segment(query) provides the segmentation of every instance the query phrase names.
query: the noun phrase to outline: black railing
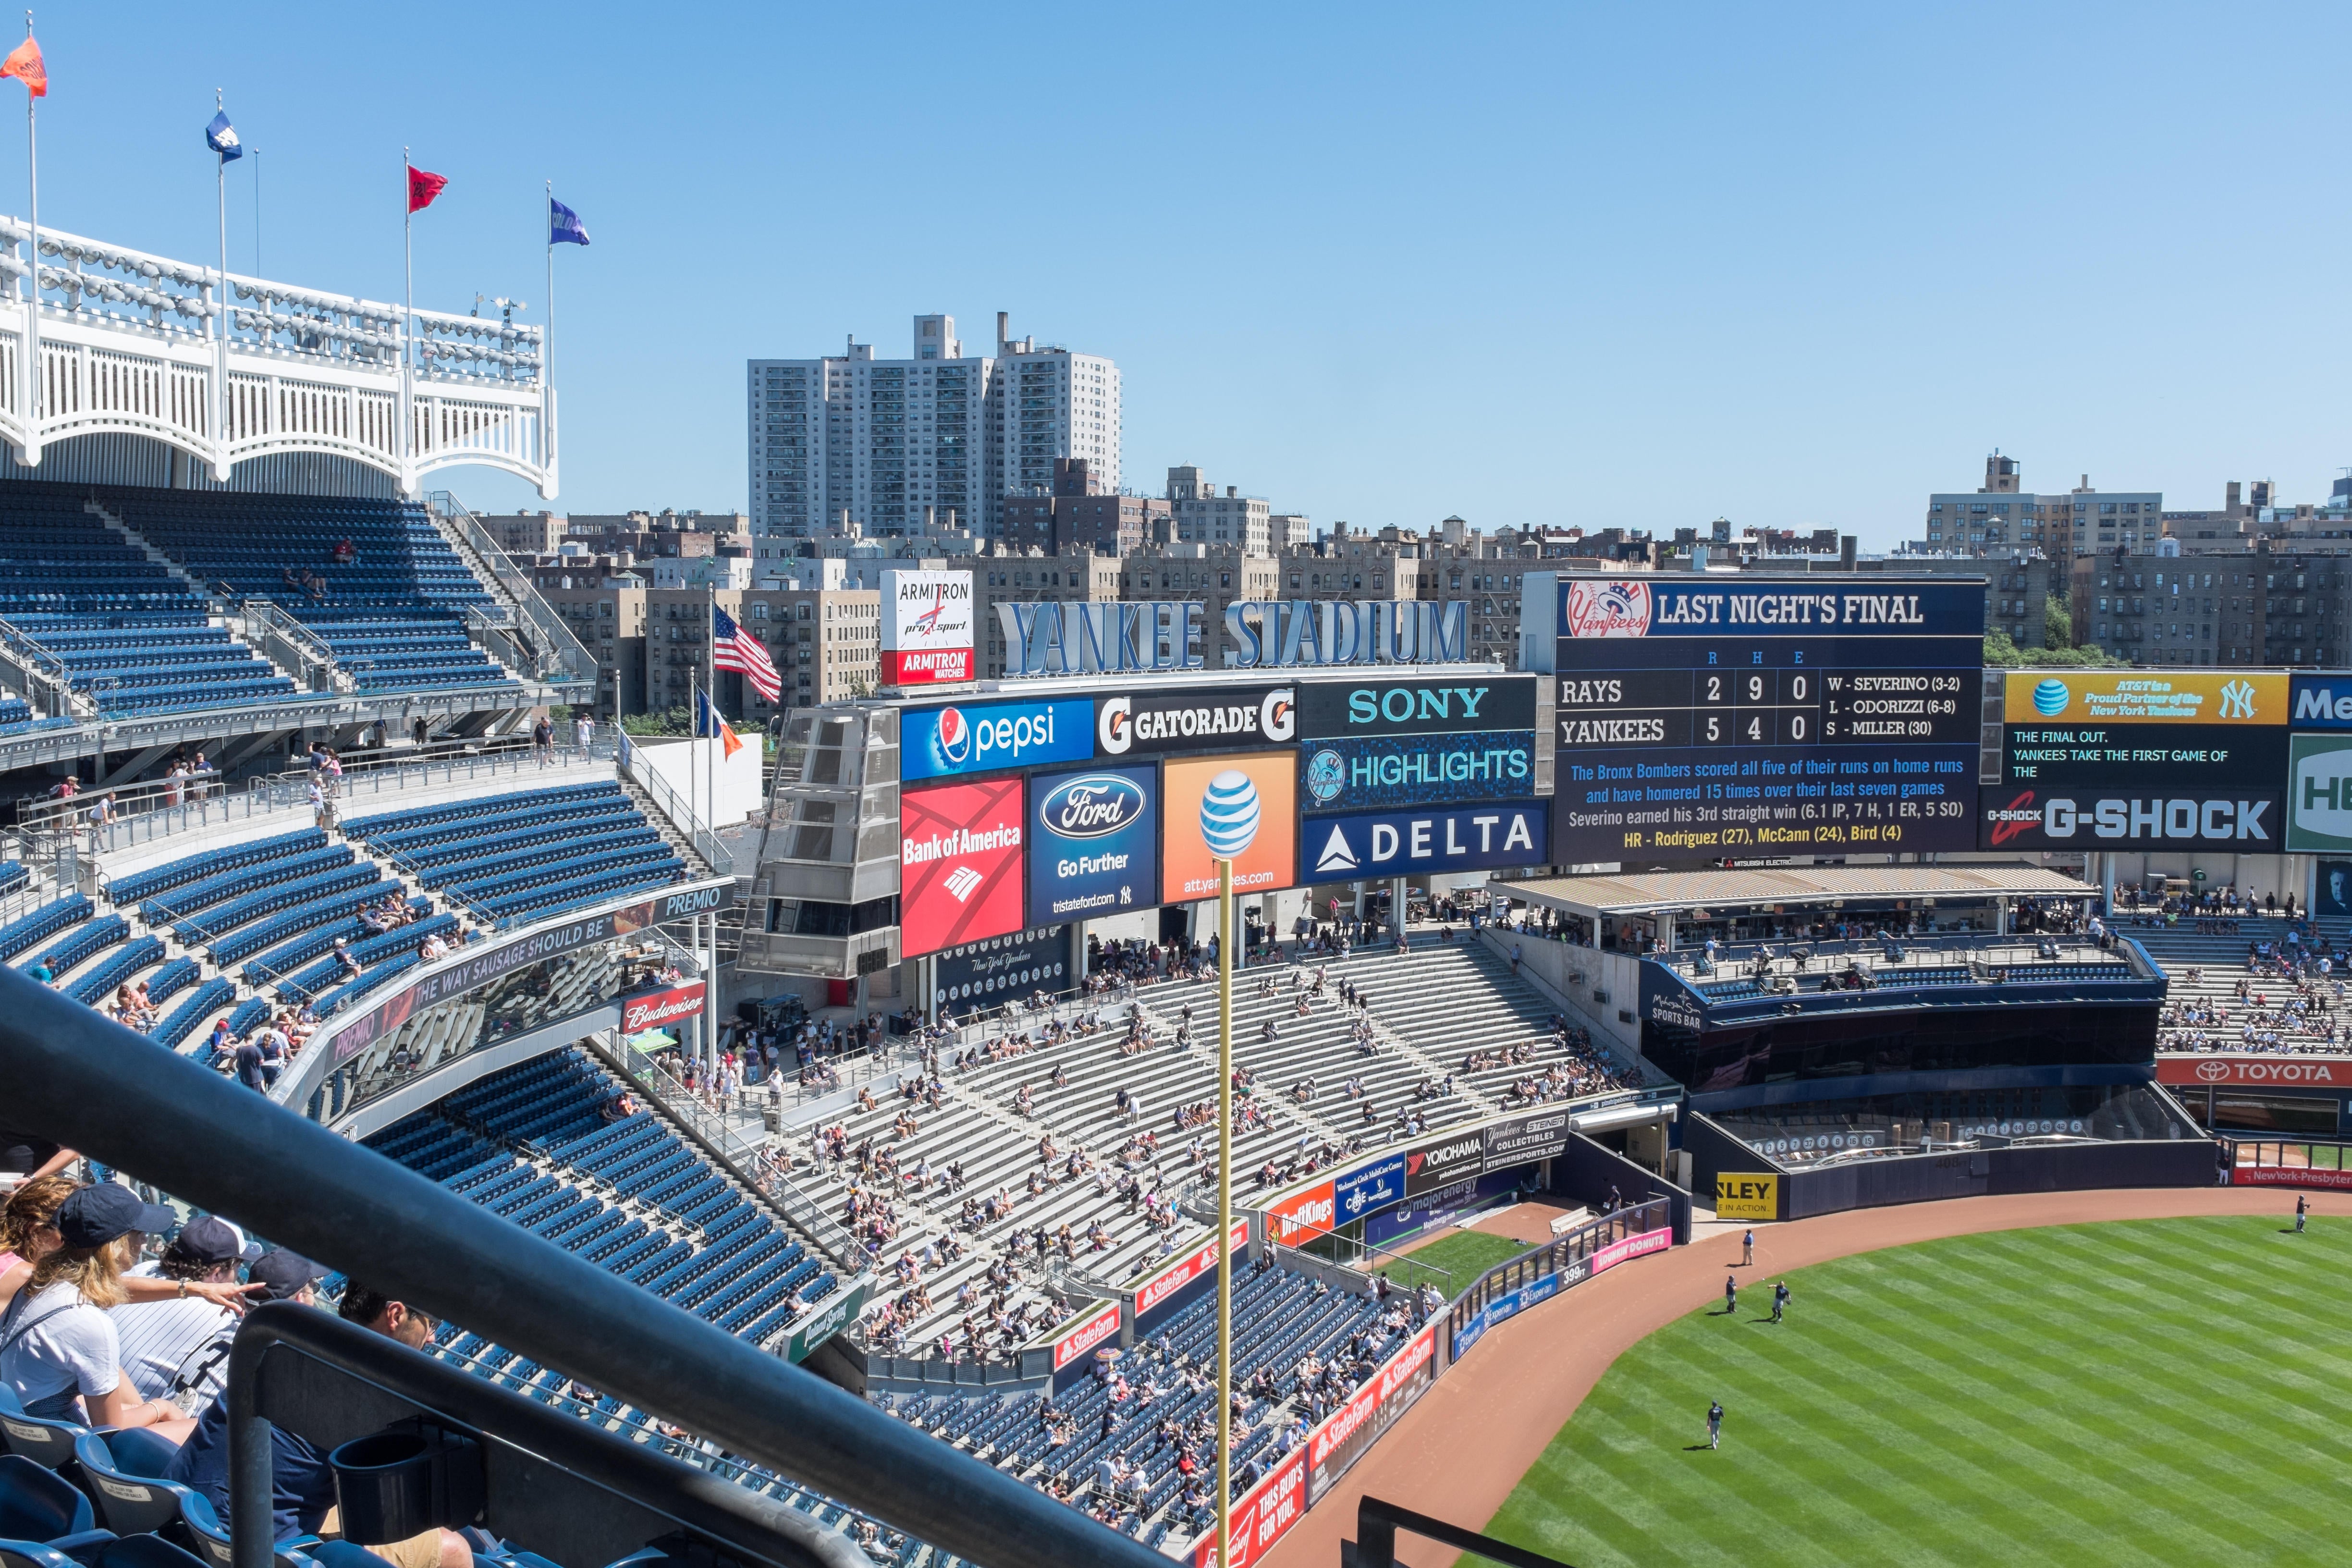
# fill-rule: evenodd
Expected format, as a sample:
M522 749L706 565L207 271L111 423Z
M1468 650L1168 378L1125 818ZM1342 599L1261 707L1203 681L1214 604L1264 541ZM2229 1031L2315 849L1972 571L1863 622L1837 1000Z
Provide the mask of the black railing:
M399 1166L0 965L0 1071L10 1124L57 1140L163 1192L215 1213L706 1438L934 1545L992 1568L1044 1563L1167 1568L1163 1557L817 1378L656 1298Z
M1572 1568L1570 1564L1367 1495L1359 1500L1357 1540L1342 1543L1342 1568L1397 1568L1396 1539L1400 1530L1512 1568Z

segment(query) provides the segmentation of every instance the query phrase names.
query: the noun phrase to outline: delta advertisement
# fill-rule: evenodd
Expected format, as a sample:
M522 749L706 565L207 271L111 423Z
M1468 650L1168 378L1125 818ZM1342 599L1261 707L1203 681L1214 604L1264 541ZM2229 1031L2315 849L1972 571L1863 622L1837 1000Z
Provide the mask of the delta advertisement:
M1094 702L1089 699L961 704L906 710L901 720L901 777L910 781L1090 760L1094 751Z
M904 956L910 958L1023 930L1023 880L1024 818L1023 780L1018 776L982 783L903 790L901 800L901 922Z
M1548 865L1550 814L1546 803L1532 802L1522 805L1493 805L1421 812L1372 812L1307 819L1305 827L1308 879L1317 881Z
M1979 847L2015 849L2146 847L2227 849L2238 853L2278 853L2285 844L2290 681L2284 672L2010 671L2004 679L2001 781L1980 791Z
M1303 805L1309 812L1389 806L1406 806L1533 795L1536 731L1525 730L1464 735L1339 738L1312 741L1301 749Z
M1258 1562L1303 1515L1307 1508L1307 1450L1303 1447L1276 1461L1271 1472L1232 1507L1229 1548L1223 1568L1248 1568ZM1215 1568L1219 1561L1214 1529L1205 1533L1194 1549L1194 1568Z
M973 678L974 606L972 574L968 571L915 571L893 569L882 573L880 596L882 605L880 683L885 686L913 687L972 681Z
M1098 705L1096 740L1098 755L1108 758L1289 742L1297 735L1297 697L1295 686L1221 686L1143 690L1106 698Z
M1073 921L1157 905L1159 831L1156 769L1146 766L1032 775L1034 834L1028 847L1029 906L1041 920Z
M1307 1448L1309 1475L1309 1502L1319 1500L1347 1470L1436 1380L1436 1325L1424 1325L1344 1405L1309 1435Z
M1462 679L1309 682L1301 687L1299 731L1308 739L1458 733L1481 731L1530 731L1535 727L1536 687L1534 676L1495 676Z
M1233 857L1234 893L1274 891L1295 885L1297 868L1296 762L1292 752L1281 752L1170 761L1162 764L1162 898L1173 902L1214 897L1218 890L1217 868L1203 826L1203 806L1213 798L1218 831L1239 847Z

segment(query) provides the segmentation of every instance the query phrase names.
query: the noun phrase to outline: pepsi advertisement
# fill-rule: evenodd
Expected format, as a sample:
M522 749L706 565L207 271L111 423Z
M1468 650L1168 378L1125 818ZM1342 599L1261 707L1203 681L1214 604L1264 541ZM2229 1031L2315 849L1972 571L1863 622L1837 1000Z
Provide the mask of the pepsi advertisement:
M1307 819L1301 842L1307 880L1322 881L1549 865L1549 803L1530 800L1417 812L1371 812Z
M1033 831L1028 847L1029 908L1041 919L1066 921L1157 905L1159 824L1156 770L1146 765L1037 775L1032 779Z
M1426 805L1533 795L1536 732L1529 729L1469 734L1340 738L1308 742L1302 749L1302 806L1311 812Z
M1088 699L959 704L906 710L901 722L902 779L913 781L1087 760L1094 754L1094 702Z

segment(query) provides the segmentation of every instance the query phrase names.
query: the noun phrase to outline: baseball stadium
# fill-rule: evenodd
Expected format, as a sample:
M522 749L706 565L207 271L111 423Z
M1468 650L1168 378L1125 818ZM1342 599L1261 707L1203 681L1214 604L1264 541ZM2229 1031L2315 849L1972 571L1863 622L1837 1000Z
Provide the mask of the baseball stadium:
M558 430L544 321L440 312L260 279L0 217L0 771L16 804L0 878L0 1560L8 1568L604 1568L608 1565L1310 1564L2336 1561L2347 1556L2326 1449L2352 1358L2321 1317L2352 1259L2352 1051L2338 1041L2352 859L2333 764L2352 719L2314 670L1989 669L1982 579L1523 564L1518 657L1469 659L1460 603L1243 600L1215 608L1244 656L1209 668L1206 603L1004 604L981 626L969 571L885 573L877 689L831 702L781 698L795 626L698 611L699 735L636 738L593 716L599 662L449 483L485 467L558 493ZM975 638L1003 637L1013 674L973 679Z

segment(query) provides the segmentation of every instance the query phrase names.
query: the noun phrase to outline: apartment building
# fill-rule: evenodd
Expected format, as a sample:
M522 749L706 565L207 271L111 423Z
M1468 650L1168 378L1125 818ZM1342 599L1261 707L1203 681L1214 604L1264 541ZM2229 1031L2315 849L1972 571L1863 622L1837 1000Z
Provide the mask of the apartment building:
M2184 555L2168 544L2159 552L2077 558L2072 564L2074 639L2139 664L2166 667L2252 665L2341 668L2352 656L2352 540L2338 539L2275 552L2265 540L2250 552Z
M1038 551L1019 551L993 554L971 559L976 612L975 664L980 679L1000 679L1005 674L1008 652L996 606L1001 604L1069 603L1113 603L1122 598L1122 563L1118 557L1092 552L1055 555Z
M781 700L771 704L737 672L718 671L717 690L720 707L731 719L760 724L787 709L871 694L879 679L879 594L871 588L646 590L646 710L685 710L691 691L708 678L709 608L714 604L766 645L784 683Z
M541 561L532 568L533 580L542 596L597 661L598 679L594 705L596 717L604 721L646 710L646 587L614 557L583 557Z
M1084 458L1055 460L1050 495L1012 494L1004 498L997 541L1014 551L1039 550L1049 553L1094 552L1121 555L1170 536L1172 503L1163 499L1109 492Z
M1000 311L995 354L968 354L950 315L916 316L909 359L877 360L871 346L848 340L844 355L808 360L753 360L747 363L747 413L751 530L758 533L814 538L848 522L876 535L914 533L924 515L953 514L984 535L997 531L1002 498L1010 491L1047 493L1055 459L1082 458L1109 491L1118 489L1122 437L1118 370L1110 359L1005 336L1007 317Z
M1242 496L1236 486L1227 485L1221 495L1198 466L1183 465L1168 469L1166 496L1172 508L1173 542L1234 547L1255 556L1273 553L1270 505L1264 498Z
M1928 497L1924 539L1911 543L1914 552L2002 556L2038 550L2057 558L2105 550L2152 548L2163 533L2162 492L2102 492L2092 486L2086 473L2074 489L2063 495L2023 492L2017 461L1996 451L1987 458L1984 487L1974 492L1937 492Z

